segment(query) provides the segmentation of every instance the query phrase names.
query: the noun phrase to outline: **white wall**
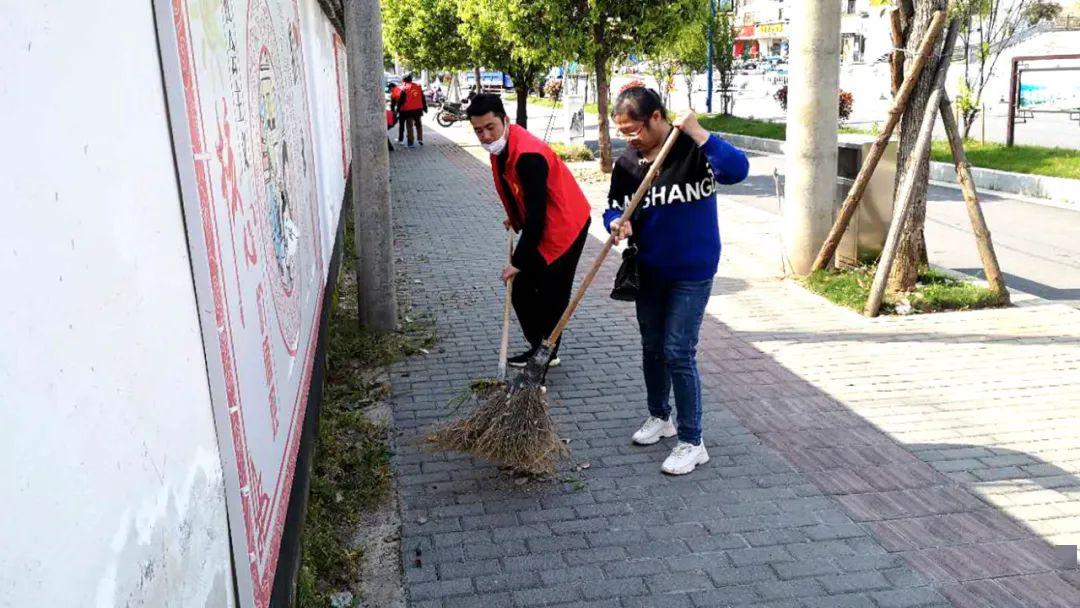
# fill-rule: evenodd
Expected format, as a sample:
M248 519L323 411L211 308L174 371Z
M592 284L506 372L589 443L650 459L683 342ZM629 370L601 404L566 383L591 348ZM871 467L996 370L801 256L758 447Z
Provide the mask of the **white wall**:
M0 199L5 214L0 224L0 273L6 285L0 303L0 539L0 606L231 606L232 592L223 483L165 108L151 3L125 0L110 3L108 10L93 2L27 2L0 0L0 127L6 145L0 147Z

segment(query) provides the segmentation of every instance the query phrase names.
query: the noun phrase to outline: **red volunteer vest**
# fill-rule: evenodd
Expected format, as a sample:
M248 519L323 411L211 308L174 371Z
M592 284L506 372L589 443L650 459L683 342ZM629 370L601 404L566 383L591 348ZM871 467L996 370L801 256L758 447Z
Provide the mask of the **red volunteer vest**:
M423 92L420 86L414 83L405 83L403 87L402 98L400 109L402 111L410 111L421 110L423 107Z
M523 228L519 223L524 220L525 212L521 183L516 171L517 160L522 153L536 153L543 156L549 167L547 182L548 201L544 231L538 248L540 253L549 265L568 250L580 233L590 215L590 205L566 164L541 140L526 130L516 125L510 125L508 129L507 156L505 179L512 193L505 192L498 174L498 164L494 156L491 161L492 169L496 189L515 230Z

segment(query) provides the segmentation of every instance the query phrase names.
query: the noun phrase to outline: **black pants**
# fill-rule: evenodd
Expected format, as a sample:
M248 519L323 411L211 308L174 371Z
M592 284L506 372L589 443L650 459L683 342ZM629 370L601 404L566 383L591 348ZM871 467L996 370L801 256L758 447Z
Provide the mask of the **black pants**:
M515 277L512 292L512 303L525 338L534 349L546 339L554 329L569 303L576 269L581 256L591 220L588 220L575 241L563 255L544 268L536 271L522 271Z

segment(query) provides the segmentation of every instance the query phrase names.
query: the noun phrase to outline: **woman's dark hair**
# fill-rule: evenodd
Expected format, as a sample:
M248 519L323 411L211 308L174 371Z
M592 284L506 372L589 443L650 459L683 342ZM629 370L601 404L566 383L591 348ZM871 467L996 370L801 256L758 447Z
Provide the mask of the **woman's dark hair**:
M506 117L505 109L500 96L495 94L488 93L484 93L475 96L466 109L466 114L469 118L482 116L488 113L493 113L495 117L501 119Z
M613 108L612 115L625 115L636 121L645 122L658 110L662 117L666 117L667 113L660 95L652 89L641 86L633 86L622 91L617 97Z

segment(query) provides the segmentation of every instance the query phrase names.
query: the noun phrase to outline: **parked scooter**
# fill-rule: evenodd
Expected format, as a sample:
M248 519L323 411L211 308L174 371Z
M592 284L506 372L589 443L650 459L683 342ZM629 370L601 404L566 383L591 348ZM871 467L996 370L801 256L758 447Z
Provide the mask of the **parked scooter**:
M466 121L467 117L463 103L457 102L444 102L436 117L436 122L443 127L448 127L459 121Z

